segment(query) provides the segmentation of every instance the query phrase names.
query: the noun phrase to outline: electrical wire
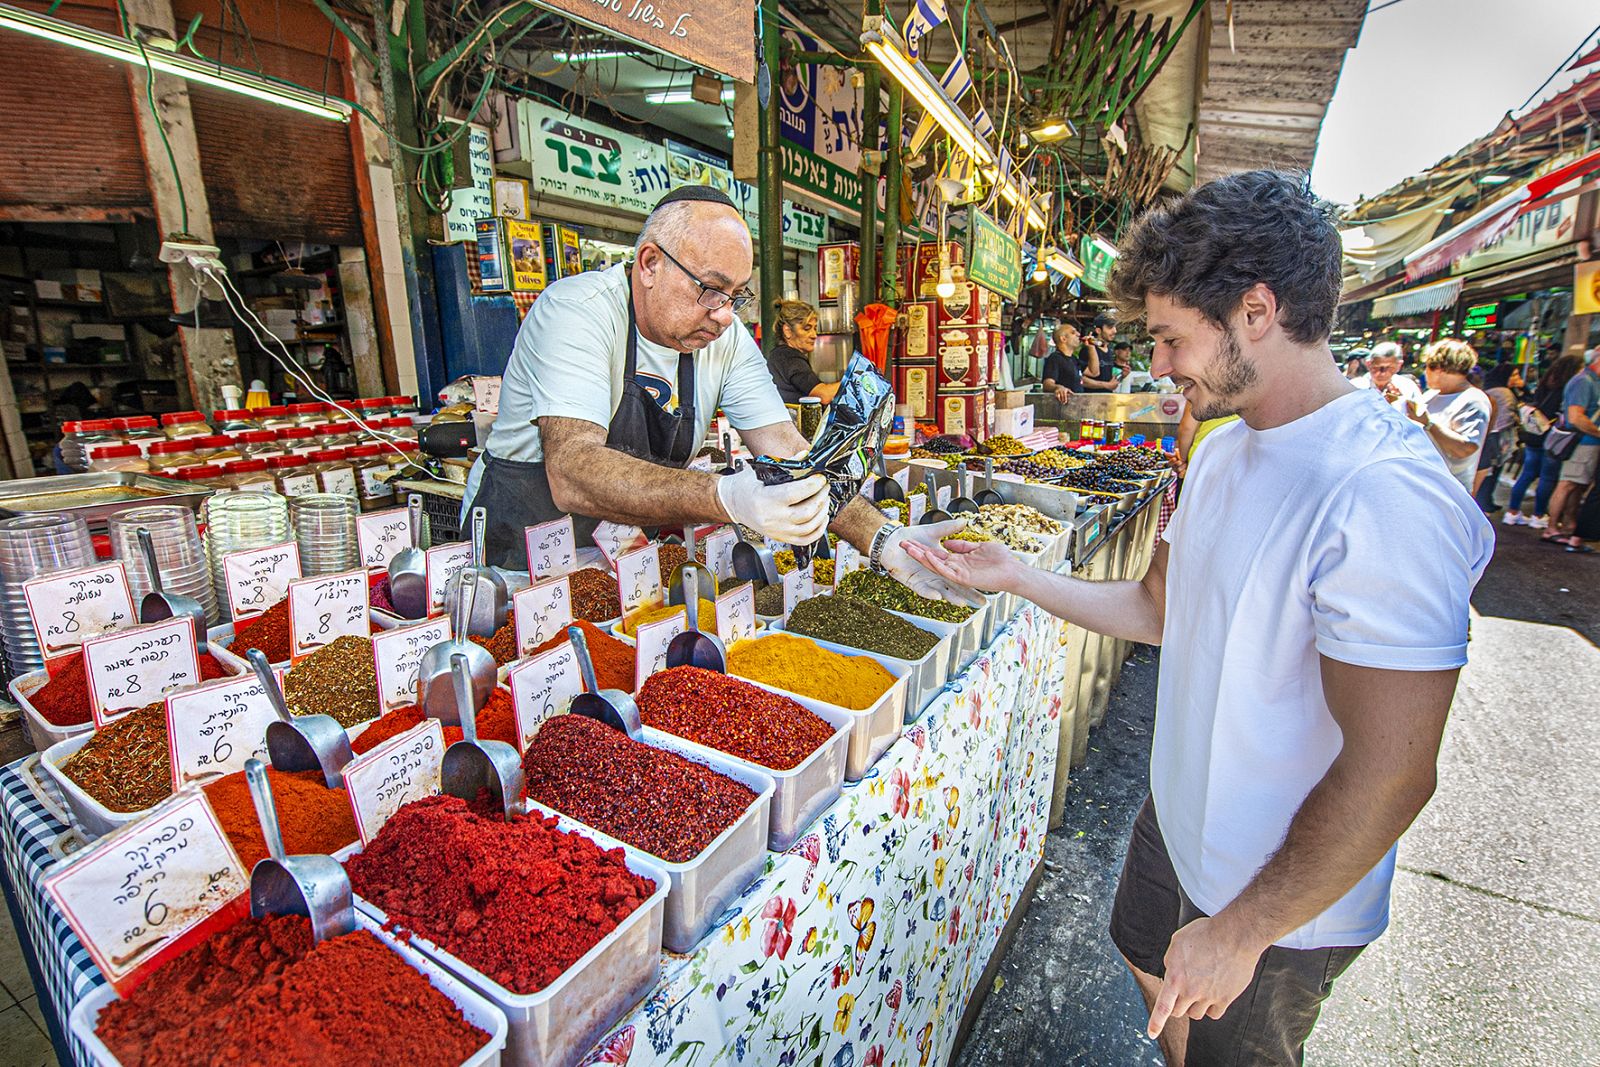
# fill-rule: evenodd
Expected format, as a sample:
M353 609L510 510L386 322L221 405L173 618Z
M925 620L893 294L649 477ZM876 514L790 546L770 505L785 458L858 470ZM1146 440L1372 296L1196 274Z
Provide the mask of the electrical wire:
M1515 111L1522 111L1579 55L1600 28L1599 24L1587 34L1576 48L1564 59L1557 66L1551 73L1540 85Z
M154 71L141 36L133 30L131 20L122 0L117 0L117 8L124 35L136 45L145 66L146 78L146 97L151 117L164 148L172 174L179 202L181 222L180 233L187 236L189 232L189 213L184 184L173 150L154 96Z

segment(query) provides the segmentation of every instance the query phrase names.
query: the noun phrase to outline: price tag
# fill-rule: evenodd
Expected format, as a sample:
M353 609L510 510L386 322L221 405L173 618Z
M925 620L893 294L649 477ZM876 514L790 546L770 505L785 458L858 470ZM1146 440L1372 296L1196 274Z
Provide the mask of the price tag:
M847 574L859 569L861 565L861 553L854 545L841 539L834 549L835 561L835 586Z
M603 554L608 565L614 569L617 561L626 553L644 546L649 540L639 527L621 525L607 521L602 521L597 526L592 536L593 541Z
M347 467L339 467L321 472L319 476L323 492L347 495L353 497L359 497L357 482L353 468Z
M306 655L344 635L370 636L370 617L368 607L368 577L364 568L332 575L323 575L291 581L288 589L291 637L291 661L297 662Z
M176 689L200 683L193 619L186 615L104 635L84 642L83 651L89 683L91 710L97 728L126 712L160 700Z
M635 693L650 675L666 668L666 652L671 640L687 630L686 611L681 609L666 618L640 626L635 635L637 645L636 654Z
M45 658L79 646L87 639L135 625L137 617L123 563L119 561L34 578L24 583L23 590L29 614Z
M659 562L659 545L651 544L620 556L615 563L623 618L627 618L639 611L664 603Z
M63 914L103 974L117 986L160 950L210 917L213 913L248 891L248 875L202 792L188 789L163 802L149 816L112 833L43 879L43 888Z
M525 540L531 578L535 581L570 574L577 566L576 540L571 516L525 528Z
M316 474L284 475L279 480L280 491L284 497L289 498L321 492ZM296 450L293 454L302 454L306 451L317 451L321 446L314 446L308 450Z
M291 581L302 576L297 542L289 541L280 544L225 554L223 558L223 568L231 612L236 623L263 613L283 599Z
M797 568L783 575L784 605L783 617L786 622L795 605L801 601L814 595L814 582L810 567Z
M903 493L909 492L911 467L907 466L896 471L892 476L894 480L898 483Z
M277 717L264 687L251 671L240 676L169 696L165 703L174 788L243 770L247 759L269 760L264 731Z
M570 641L566 641L537 656L522 662L509 671L507 681L511 689L520 749L524 751L542 724L556 715L567 713L573 698L584 690L575 651Z
M513 598L513 615L519 658L554 637L573 621L570 582L565 576L530 586L518 591Z
M480 413L492 415L498 414L502 380L501 376L475 376L472 381L474 396L475 410Z
M357 520L358 547L362 565L369 569L386 569L389 562L398 552L411 546L409 509L403 507L360 515Z
M384 742L353 760L343 768L342 776L363 847L369 843L391 816L408 802L441 793L441 767L445 747L440 720L427 718L418 726Z
M449 543L428 549L425 554L425 565L429 604L428 615L439 614L445 607L447 586L453 577L471 563L472 543L464 541Z
M718 635L726 647L730 647L737 641L754 636L756 621L754 583L744 582L716 598L716 608Z
M733 550L737 534L731 527L720 527L704 537L704 553L708 566L719 583L734 577L733 564Z
M908 497L908 525L917 525L926 513L927 497L923 494L917 494Z
M952 498L953 490L953 486L942 486L935 489L935 497L938 509L944 511L948 512L950 502Z
M372 640L378 692L382 713L418 702L418 680L420 661L427 650L451 637L451 627L448 619L440 617L413 626L401 627L378 633Z

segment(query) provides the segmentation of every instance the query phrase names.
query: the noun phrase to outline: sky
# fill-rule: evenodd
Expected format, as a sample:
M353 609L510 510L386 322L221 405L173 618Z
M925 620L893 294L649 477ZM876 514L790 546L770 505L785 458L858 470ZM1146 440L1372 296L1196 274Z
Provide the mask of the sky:
M1377 193L1426 168L1491 130L1508 110L1517 109L1600 21L1600 4L1575 0L1403 0L1391 8L1369 13L1356 46L1349 53L1323 125L1312 173L1313 188L1326 199L1347 204ZM1563 72L1541 93L1541 99L1572 83L1578 72Z

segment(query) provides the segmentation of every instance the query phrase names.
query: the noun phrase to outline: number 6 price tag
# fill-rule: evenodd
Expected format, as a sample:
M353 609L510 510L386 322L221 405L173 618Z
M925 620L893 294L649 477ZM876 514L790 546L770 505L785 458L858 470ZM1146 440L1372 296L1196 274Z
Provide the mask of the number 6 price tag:
M517 664L509 673L507 681L511 689L520 750L524 751L540 727L553 716L567 712L572 699L583 691L581 674L577 663L575 651L570 641L565 641L542 654Z
M30 616L44 656L48 658L80 645L89 638L135 625L137 621L123 562L114 561L102 566L95 566L34 578L24 583L23 590Z
M366 570L359 569L338 574L316 576L290 582L288 589L291 635L291 661L297 662L308 654L342 636L353 635L365 638L370 635L370 618L368 606L369 585Z
M243 770L248 758L268 759L265 738L266 727L277 718L264 687L252 672L238 677L173 695L166 699L166 713L174 787L179 790L188 784Z
M449 639L451 635L449 619L440 617L412 626L395 628L373 636L373 647L377 685L382 713L386 713L398 707L418 703L418 693L420 661L430 648Z
M658 544L653 544L621 556L616 563L616 572L618 581L622 614L625 618L637 612L663 603Z
M104 975L119 989L138 968L151 961L163 946L172 943L248 890L248 875L202 792L187 789L160 805L149 816L106 837L79 856L58 866L44 879L43 888L60 909Z
M556 636L572 621L570 582L567 577L532 585L518 591L513 598L513 617L519 657Z

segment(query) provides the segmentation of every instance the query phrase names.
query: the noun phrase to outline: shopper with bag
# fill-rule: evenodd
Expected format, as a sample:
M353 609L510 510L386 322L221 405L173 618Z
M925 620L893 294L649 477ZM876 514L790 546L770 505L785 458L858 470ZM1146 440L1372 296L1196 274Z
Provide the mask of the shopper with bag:
M1546 434L1560 417L1563 393L1567 383L1583 368L1580 356L1568 355L1555 360L1539 379L1531 402L1522 404L1519 409L1518 438L1524 449L1521 471L1512 489L1507 511L1502 520L1506 526L1523 526L1542 530L1548 527L1548 507L1559 477L1562 462L1548 455L1545 446ZM1522 514L1522 507L1526 492L1536 485L1532 516Z
M1546 454L1562 460L1560 480L1551 501L1551 531L1541 540L1565 546L1569 552L1586 553L1593 551L1575 531L1576 514L1587 488L1595 479L1596 470L1600 465L1600 426L1595 422L1600 416L1600 345L1587 350L1585 368L1568 383L1563 394L1563 421L1546 435Z

